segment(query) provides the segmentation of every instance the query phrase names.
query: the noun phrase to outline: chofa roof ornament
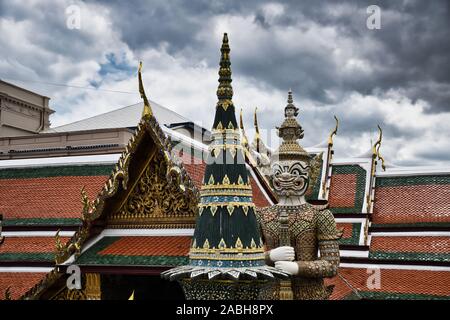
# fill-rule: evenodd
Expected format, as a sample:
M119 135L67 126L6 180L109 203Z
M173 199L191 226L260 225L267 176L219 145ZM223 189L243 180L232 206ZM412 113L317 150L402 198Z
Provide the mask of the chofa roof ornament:
M162 273L163 277L173 280L180 280L187 299L251 299L262 298L260 288L262 283L267 287L266 279L288 276L282 271L265 265L264 249L255 214L255 206L252 200L252 191L245 161L244 151L240 141L240 134L235 115L235 109L232 99L231 75L228 38L225 32L222 43L219 76L219 86L217 92L218 101L212 131L213 140L210 146L203 183L200 193L199 213L189 255L190 261L188 265L172 269ZM222 280L234 280L229 282Z
M141 70L142 72L142 61L140 61L138 71L139 90L142 100L143 98L144 105L142 114L142 118L146 118L152 115L153 115L152 109L148 100L146 96L143 84Z

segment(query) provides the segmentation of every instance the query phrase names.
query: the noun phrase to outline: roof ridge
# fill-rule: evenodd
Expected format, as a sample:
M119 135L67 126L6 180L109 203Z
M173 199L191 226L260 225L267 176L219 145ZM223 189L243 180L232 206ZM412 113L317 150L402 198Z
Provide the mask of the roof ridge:
M102 113L92 116L75 121L55 127L49 129L57 129L65 126L74 124L90 119L103 115L109 114L132 106L135 106L142 103L143 102L139 102L137 103L136 103L122 107L112 110Z
M133 104L132 104L122 107L105 112L85 118L75 121L71 122L55 127L49 128L49 130L57 130L60 128L79 123L88 120L98 117L108 115L115 112L131 107L136 106L142 104L142 102L138 102ZM149 100L152 105L152 106L156 106L156 108L161 108L166 110L185 120L187 122L193 122L194 124L194 121L182 115L175 111L152 100ZM136 127L139 120L139 118L137 122L136 123Z

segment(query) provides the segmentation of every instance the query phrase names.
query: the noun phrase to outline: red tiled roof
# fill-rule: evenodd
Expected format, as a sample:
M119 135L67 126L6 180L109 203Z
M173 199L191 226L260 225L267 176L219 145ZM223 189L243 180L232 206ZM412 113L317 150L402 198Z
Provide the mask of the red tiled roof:
M450 222L450 185L441 184L437 185L430 184L428 185L413 185L405 186L377 187L375 191L373 223L377 224L434 223Z
M379 289L372 289L368 288L368 279L374 272L366 269L348 268L340 268L339 273L349 284L352 287L358 291L409 294L417 294L443 296L450 296L450 272L446 271L414 270L388 269L380 269L381 282ZM330 298L334 299L342 299L346 294L353 292L348 285L338 277L331 279L327 279L326 284L336 284L335 291Z
M0 246L0 255L6 253L50 253L55 251L55 237L6 237L4 241ZM69 237L61 237L62 243L66 243L69 239Z
M46 273L41 273L21 272L17 273L11 272L4 272L0 274L0 300L5 300L5 293L8 287L10 287L10 293L12 299L18 299L46 276Z
M100 255L112 255L135 256L188 256L191 242L191 237L187 236L137 236L135 237L123 237L113 243L98 253Z
M101 189L108 177L106 176L63 176L59 177L38 178L20 179L0 179L0 211L6 219L45 218L80 218L82 208L80 190L84 185L90 199L94 199Z
M332 278L326 278L325 277L324 282L326 286L334 285L334 288L332 293L330 297L328 298L331 300L341 300L345 298L347 296L352 293L352 290L350 286L346 284L344 280L340 277L336 276Z
M370 247L370 251L397 252L412 252L435 253L450 253L450 237L438 236L398 236L392 237L376 236L372 236Z
M200 189L203 181L204 173L206 166L205 162L197 163L201 160L196 159L192 161L198 161L196 162L184 162L183 165L193 182L195 186L199 189Z
M332 174L331 179L329 197L329 206L334 208L345 207L353 207L355 202L356 186L357 182L357 178L356 174Z
M253 201L256 207L265 207L270 205L269 201L267 199L261 190L256 182L253 178L254 177L250 177L251 186L252 186L253 197Z
M343 229L343 232L342 239L345 239L352 238L353 234L353 224L351 223L336 223L338 229Z

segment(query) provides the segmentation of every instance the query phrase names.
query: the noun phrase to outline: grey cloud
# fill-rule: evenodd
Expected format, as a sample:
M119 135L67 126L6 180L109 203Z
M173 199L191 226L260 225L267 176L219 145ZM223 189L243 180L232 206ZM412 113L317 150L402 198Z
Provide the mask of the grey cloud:
M375 90L403 89L409 98L426 100L431 106L429 112L441 112L450 110L450 99L447 92L442 90L440 84L450 84L450 74L447 67L450 63L450 36L450 20L449 5L447 1L426 2L422 1L378 1L382 11L382 30L368 30L365 25L367 16L366 9L372 1L347 1L341 2L309 1L286 1L281 3L286 7L285 14L269 23L261 9L261 2L253 1L176 1L169 4L165 1L138 1L129 7L125 7L117 1L100 1L111 6L116 26L122 33L124 41L134 49L139 49L167 43L169 52L176 54L184 51L191 53L193 61L205 59L213 66L217 61L216 52L205 50L211 46L201 42L196 36L208 19L219 14L238 15L254 15L254 23L267 30L275 27L295 26L302 22L308 21L335 28L341 37L353 39L355 56L361 58L374 67L371 74L342 74L339 64L334 64L330 59L331 52L292 52L288 54L284 48L273 47L264 43L258 44L264 54L255 55L237 54L233 61L233 70L243 75L255 78L279 89L283 90L291 86L296 87L305 98L315 100L319 105L331 102L325 93L327 89L346 91L355 91L365 94L374 94ZM362 46L368 42L377 42L378 49L374 51ZM429 85L430 81L435 82L439 85ZM232 48L239 51L243 48Z
M164 43L167 51L175 57L181 56L194 65L204 60L214 69L218 62L218 43L198 36L211 26L208 22L220 15L252 17L254 25L273 35L277 29L288 27L298 28L298 38L313 26L328 27L336 31L337 39L329 38L329 47L345 50L371 67L370 72L343 72L342 66L347 62L333 59L332 52L306 45L292 49L275 45L277 38L273 42L254 39L257 51L234 46L231 34L232 64L233 73L252 81L261 88L286 91L291 87L294 91L297 105L301 107L303 101L311 101L318 109L339 105L351 92L382 97L390 89L397 90L414 102L421 100L426 101L430 107L424 112L431 113L450 112L450 53L450 10L448 1L376 1L382 11L382 30L370 30L366 28L366 8L374 2L357 0L339 1L295 0L280 2L285 8L284 15L270 19L261 8L266 2L253 0L243 1L211 1L207 0L173 1L158 0L127 3L117 0L100 0L86 2L99 4L100 15L109 13L113 22L112 28L120 34L122 40L136 55L150 48L158 50ZM10 61L16 60L32 70L32 74L22 74L35 79L68 81L75 76L68 71L57 75L47 67L54 58L44 54L46 50L60 55L74 62L99 59L89 51L81 49L95 46L96 39L81 32L72 32L66 28L61 6L43 4L34 9L24 5L15 5L1 1L0 6L0 18L9 18L19 21L33 21L33 34L28 35L42 51L23 53L19 56L12 57L0 47L0 55ZM383 115L367 110L367 116L357 118L342 108L336 108L336 112L341 120L340 135L349 137L376 130L375 126L379 122L383 127L387 138L394 137L406 140L417 137L421 132L410 130L406 131L393 124L385 124ZM306 129L305 145L313 145L326 136L323 128L333 128L332 114L324 112L304 112ZM279 105L260 115L260 125L271 128L279 124L277 116L286 102L281 100ZM421 158L441 160L450 157L433 153L417 155ZM11 66L0 70L2 76L14 76L17 71Z

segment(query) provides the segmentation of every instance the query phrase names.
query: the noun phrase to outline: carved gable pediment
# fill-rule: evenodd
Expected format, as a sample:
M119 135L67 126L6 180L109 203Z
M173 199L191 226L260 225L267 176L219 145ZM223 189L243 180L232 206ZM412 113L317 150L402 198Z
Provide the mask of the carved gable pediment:
M195 221L198 201L192 192L186 192L186 188L183 184L179 184L170 172L170 165L165 157L165 153L161 150L156 150L152 155L147 164L139 174L135 181L129 181L131 188L129 192L116 211L108 216L108 225L112 227L129 228L137 227L140 228L144 227L149 228L155 227L162 228L193 228Z

